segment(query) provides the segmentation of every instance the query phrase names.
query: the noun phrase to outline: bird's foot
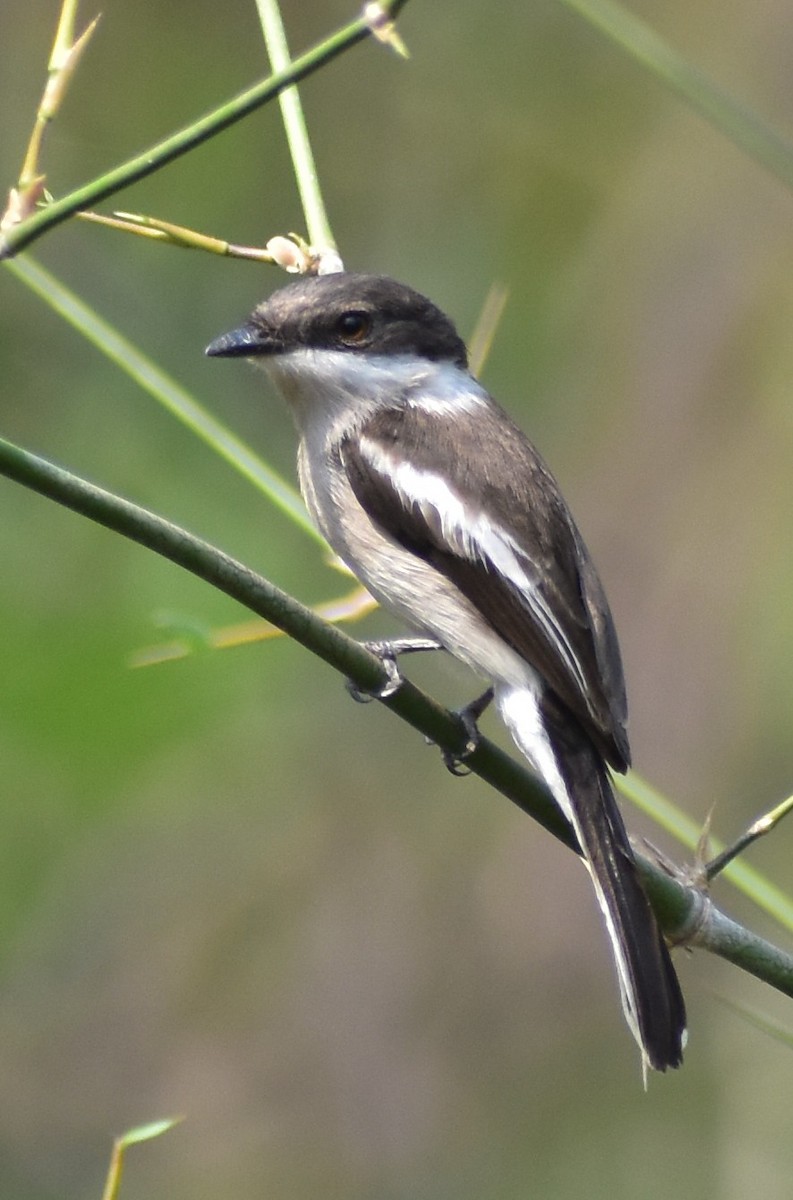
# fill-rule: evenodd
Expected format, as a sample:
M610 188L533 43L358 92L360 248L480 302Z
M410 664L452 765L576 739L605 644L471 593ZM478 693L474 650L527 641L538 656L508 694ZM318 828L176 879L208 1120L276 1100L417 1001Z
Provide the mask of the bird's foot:
M445 748L440 748L444 764L451 774L457 777L463 777L471 773L469 768L465 767L465 762L476 750L482 738L478 726L478 720L492 701L494 694L494 689L490 686L487 690L467 705L455 711L462 725L466 738L461 752L454 753Z
M365 641L361 644L379 659L387 675L386 681L379 690L370 692L360 688L352 680L347 680L346 686L351 696L356 702L365 703L373 699L383 700L393 695L402 684L402 677L397 664L398 656L403 654L439 650L443 648L436 639L422 637L402 637L404 638L385 639Z

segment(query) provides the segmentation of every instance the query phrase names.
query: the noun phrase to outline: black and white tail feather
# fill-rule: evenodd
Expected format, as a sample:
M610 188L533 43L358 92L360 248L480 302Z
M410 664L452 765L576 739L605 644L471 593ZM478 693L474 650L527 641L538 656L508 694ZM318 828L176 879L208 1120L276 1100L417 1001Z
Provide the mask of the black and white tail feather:
M685 1009L681 989L662 933L639 878L636 863L603 759L583 732L547 693L538 697L531 692L510 689L497 695L498 706L517 744L544 780L575 831L611 941L625 1018L641 1050L645 1087L648 1067L659 1070L680 1066L685 1040Z
M242 327L212 342L208 353L249 357L264 365L291 408L300 436L298 461L302 492L314 519L333 548L378 600L493 684L497 706L516 743L547 784L576 833L611 940L626 1018L642 1051L643 1066L661 1070L680 1065L685 1038L685 1007L668 949L645 894L609 780L608 767L624 772L630 762L622 665L610 610L593 564L555 480L533 446L468 371L465 347L448 318L423 296L387 277L340 274L299 280L271 295Z

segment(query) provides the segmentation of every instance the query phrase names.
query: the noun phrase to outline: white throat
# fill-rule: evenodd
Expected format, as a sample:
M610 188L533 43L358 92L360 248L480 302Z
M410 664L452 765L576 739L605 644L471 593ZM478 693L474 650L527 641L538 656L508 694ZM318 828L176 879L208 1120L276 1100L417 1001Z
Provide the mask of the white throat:
M377 410L384 407L414 406L430 411L447 413L466 412L488 401L487 394L466 370L450 362L435 362L412 355L358 354L328 349L300 349L254 361L263 366L288 404L301 435L320 419L325 428L330 424L350 433Z

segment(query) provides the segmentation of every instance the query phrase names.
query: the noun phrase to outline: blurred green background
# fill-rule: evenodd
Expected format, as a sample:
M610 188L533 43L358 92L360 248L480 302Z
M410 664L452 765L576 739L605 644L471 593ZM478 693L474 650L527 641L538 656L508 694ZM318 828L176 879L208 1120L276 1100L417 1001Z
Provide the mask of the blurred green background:
M166 562L0 479L0 1196L21 1200L99 1196L112 1136L136 1123L184 1112L183 1126L130 1155L123 1199L404 1199L790 1197L793 1163L789 1120L793 1058L720 1002L724 997L791 1022L789 1004L713 958L677 953L692 1025L686 1068L642 1090L637 1052L622 1022L609 954L585 875L570 855L477 780L452 781L433 750L377 706L352 706L335 674L285 641L133 672L129 655L163 638L154 621L163 609L215 626L242 619L240 609ZM332 221L349 268L390 272L428 293L470 333L491 280L507 283L511 298L484 379L539 444L560 478L602 572L620 632L628 680L635 765L699 821L715 802L714 831L727 838L792 789L793 481L793 204L788 193L560 3L411 2L401 20L410 62L366 44L305 83L303 94ZM207 536L310 603L345 589L311 542L18 283L0 270L0 432ZM57 194L121 161L266 73L251 0L104 0L101 26L45 151L50 185ZM245 365L205 361L202 348L283 279L270 269L171 250L73 222L36 244L34 254L292 478L294 440L287 416ZM112 201L243 242L303 227L275 106ZM646 0L634 9L711 76L790 133L793 30L786 5ZM15 182L44 74L57 4L4 0L0 9L0 179ZM356 14L343 0L285 1L285 19L296 51ZM446 662L411 663L414 677L451 703L471 696L471 682ZM748 857L790 891L790 830L783 827ZM780 941L785 936L724 883L716 897L733 914ZM632 811L628 824L685 857ZM367 633L395 628L378 614Z

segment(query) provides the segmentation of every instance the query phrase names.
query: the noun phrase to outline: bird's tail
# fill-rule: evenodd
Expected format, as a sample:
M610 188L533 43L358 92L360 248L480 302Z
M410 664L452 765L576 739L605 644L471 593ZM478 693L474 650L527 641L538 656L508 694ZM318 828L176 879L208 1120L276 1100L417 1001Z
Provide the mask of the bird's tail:
M681 1065L686 1035L686 1015L682 993L664 938L640 880L636 863L601 755L573 720L563 722L550 719L536 707L529 722L519 719L516 693L499 698L499 706L517 742L544 778L575 830L611 940L626 1019L641 1049L644 1065L661 1071Z

